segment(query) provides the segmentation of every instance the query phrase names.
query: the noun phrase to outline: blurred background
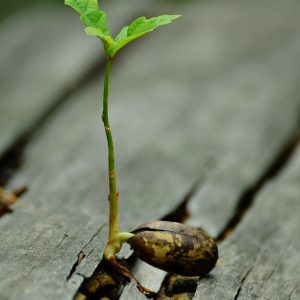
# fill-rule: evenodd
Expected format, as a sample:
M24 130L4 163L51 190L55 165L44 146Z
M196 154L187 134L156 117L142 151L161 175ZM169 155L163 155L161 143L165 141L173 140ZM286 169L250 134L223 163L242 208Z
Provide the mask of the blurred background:
M11 14L16 12L23 11L26 9L31 9L29 8L38 3L45 3L45 4L49 3L53 3L60 4L64 2L61 0L29 0L25 1L19 0L15 0L7 1L9 0L4 0L1 2L0 19L2 21Z

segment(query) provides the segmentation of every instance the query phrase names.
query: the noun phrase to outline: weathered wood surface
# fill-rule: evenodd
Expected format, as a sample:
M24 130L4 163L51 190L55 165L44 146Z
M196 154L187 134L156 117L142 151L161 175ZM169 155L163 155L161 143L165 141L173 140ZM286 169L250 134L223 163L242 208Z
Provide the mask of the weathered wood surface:
M195 299L290 299L299 299L300 295L300 260L299 253L300 249L299 216L300 206L299 195L300 165L300 147L297 153L290 162L287 169L273 182L269 183L257 197L254 205L232 236L227 239L220 247L220 260L217 268L212 272L211 276L200 281Z
M225 32L218 28L220 34L215 42L225 39L228 43L234 45L228 51L232 53L223 63L236 59L237 51L243 59L240 64L235 63L231 65L230 75L220 61L220 57L215 58L222 67L220 80L213 80L209 77L209 83L214 85L210 90L198 83L201 95L208 91L216 89L221 98L216 100L218 106L210 116L211 122L203 126L202 131L206 130L206 135L201 136L201 130L196 129L198 139L215 145L211 152L216 151L217 146L221 148L219 156L212 154L213 166L211 171L205 171L209 177L189 203L189 208L191 215L188 222L196 226L203 226L215 236L221 232L227 220L234 209L237 200L249 189L255 186L257 182L272 163L283 145L291 138L292 132L298 127L299 117L299 101L295 87L297 91L297 82L293 83L294 88L285 89L283 82L291 75L291 80L296 79L299 66L299 56L296 49L299 45L299 23L296 16L290 19L291 23L286 23L287 36L291 38L290 43L287 39L277 44L280 39L277 33L285 28L275 16L282 13L275 8L265 7L265 11L256 12L254 3L246 7L232 7L226 2L222 8L229 13L218 19L218 25L223 23L228 25L222 28ZM212 9L211 15L203 9L194 10L195 15L199 15L200 20L211 18L211 23L206 24L212 31L216 11ZM295 115L290 111L281 109L287 102L294 103ZM210 103L204 110L202 118L209 114L213 99L207 98ZM227 32L236 27L238 29L233 36L228 36ZM283 139L279 138L278 121L282 118L280 127ZM231 15L232 11L236 13L228 24L228 14ZM236 47L237 39L246 48ZM226 295L219 294L214 299L223 299ZM291 57L284 51L291 51L295 54ZM203 145L201 145L200 155L204 157ZM268 30L262 25L263 21L269 25ZM290 11L286 12L288 16L292 17L292 6ZM213 126L213 136L207 136ZM235 112L230 122L230 113ZM278 109L278 113L272 113L273 109ZM221 290L226 287L226 283L219 289ZM187 130L185 121L183 130ZM144 284L151 284L152 279ZM210 300L208 292L205 296ZM260 35L254 34L261 30ZM210 290L213 300L214 293ZM283 96L287 91L289 96ZM278 87L275 82L281 83ZM267 115L273 118L268 120ZM245 35L247 40L242 40ZM252 54L256 57L254 61Z
M186 18L146 39L123 58L125 62L119 65L117 60L113 70L111 102L111 121L116 144L121 211L121 222L123 229L130 229L146 221L161 218L177 206L196 181L200 180L198 191L190 201L191 217L188 222L203 227L216 236L228 222L243 191L252 186L275 158L276 154L297 129L299 118L299 32L298 3L294 1L276 1L250 2L231 1L195 2L171 3L173 12L183 13ZM100 122L100 83L98 79L88 84L52 115L27 147L25 163L10 184L11 188L27 185L29 190L13 208L15 212L0 219L1 244L0 259L0 294L3 299L71 299L82 280L82 275L89 276L100 261L106 237L107 192L105 139ZM271 290L279 281L281 269L270 269L283 251L282 245L296 234L297 220L292 218L296 214L297 200L290 200L295 209L283 210L286 205L277 206L270 196L281 196L275 187L269 196L264 193L237 231L220 245L220 263L210 277L200 282L195 299L232 299L239 291L239 297L254 297L259 294L260 285L250 279L257 274L267 281L270 271L274 277L266 286ZM295 258L296 243L292 244L284 273L288 281L295 268L289 265ZM86 255L69 281L65 281L80 252ZM124 292L123 299L142 299L132 285ZM293 176L284 176L277 180L280 187L282 178L287 178L296 194L299 189ZM287 236L280 241L273 232L278 227ZM244 288L240 289L240 283L252 266L254 271L244 281ZM298 290L292 282L289 292L296 299ZM271 235L266 245L259 248L266 235ZM282 251L273 252L277 244ZM274 211L267 211L273 202ZM283 225L285 218L293 220ZM250 230L255 232L249 239L248 235ZM260 269L260 259L266 264ZM147 280L140 269L141 279ZM276 221L272 219L272 214L278 217Z

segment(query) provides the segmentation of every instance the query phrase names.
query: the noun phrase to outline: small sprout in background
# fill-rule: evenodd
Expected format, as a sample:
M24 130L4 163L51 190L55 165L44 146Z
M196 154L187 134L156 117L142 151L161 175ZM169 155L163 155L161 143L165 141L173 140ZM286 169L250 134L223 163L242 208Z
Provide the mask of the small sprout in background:
M27 190L27 187L23 187L16 190L12 192L9 191L4 189L5 188L0 187L0 217L6 213L8 213L12 211L10 208L13 204L17 202L18 198L22 196Z
M0 204L4 206L8 207L15 203L17 200L17 195L14 193L8 191L1 187L0 188Z
M129 25L124 27L114 38L107 27L106 13L98 7L98 0L65 0L65 4L70 6L79 13L82 23L86 26L85 30L87 34L97 36L102 42L106 56L106 60L103 97L103 109L102 118L106 135L108 147L109 201L109 238L104 253L104 258L113 266L117 269L122 276L129 280L134 278L127 268L125 267L117 260L116 255L121 249L123 243L128 242L132 247L137 256L152 265L167 271L187 275L203 275L207 273L215 266L218 256L217 248L213 240L205 233L189 226L176 223L159 221L146 224L139 227L132 232L119 232L118 217L118 207L119 193L117 192L114 151L113 139L108 116L108 100L109 94L111 65L114 58L120 49L132 41L152 31L160 26L168 24L181 16L179 15L163 15L148 19L144 17L139 17ZM149 296L152 292L145 288L137 281L139 290Z

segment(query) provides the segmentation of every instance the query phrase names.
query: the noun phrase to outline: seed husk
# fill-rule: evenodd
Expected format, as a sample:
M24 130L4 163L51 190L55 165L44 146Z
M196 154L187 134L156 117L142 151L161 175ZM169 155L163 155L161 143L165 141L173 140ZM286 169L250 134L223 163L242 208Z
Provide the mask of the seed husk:
M203 276L212 270L216 264L218 257L218 249L213 239L207 233L200 229L184 224L174 222L162 221L156 221L141 225L133 231L134 237L130 238L128 241L137 256L142 260L151 265L171 273L188 276Z

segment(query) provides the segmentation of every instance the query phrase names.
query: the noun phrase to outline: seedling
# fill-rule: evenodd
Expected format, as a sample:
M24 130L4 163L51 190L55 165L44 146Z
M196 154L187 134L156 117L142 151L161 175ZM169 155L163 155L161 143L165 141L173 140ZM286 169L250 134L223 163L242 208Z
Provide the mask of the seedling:
M102 118L106 135L108 148L109 206L109 235L107 244L104 251L104 258L118 269L119 273L128 279L134 278L132 274L122 265L116 260L116 255L121 249L123 243L128 242L140 258L151 264L168 271L176 272L176 269L180 273L181 267L185 265L185 275L191 275L207 273L215 264L217 257L217 250L211 238L201 231L176 223L170 224L170 222L153 222L140 227L136 230L132 232L119 232L118 217L118 208L119 194L117 191L113 140L112 133L109 122L108 109L108 103L110 80L110 74L112 62L118 52L129 43L141 37L159 27L170 23L174 20L180 17L180 15L163 15L148 19L144 17L139 17L129 25L124 27L115 37L112 37L107 26L106 14L103 10L99 9L97 0L65 0L65 4L70 6L79 13L82 23L86 26L85 30L87 34L97 36L103 44L106 58L103 97L103 109ZM145 295L151 292L138 283L138 287ZM204 249L209 252L208 258L203 257ZM210 265L205 270L201 268L203 266L203 262ZM143 237L147 235L147 242L146 244ZM170 249L167 253L165 249Z

